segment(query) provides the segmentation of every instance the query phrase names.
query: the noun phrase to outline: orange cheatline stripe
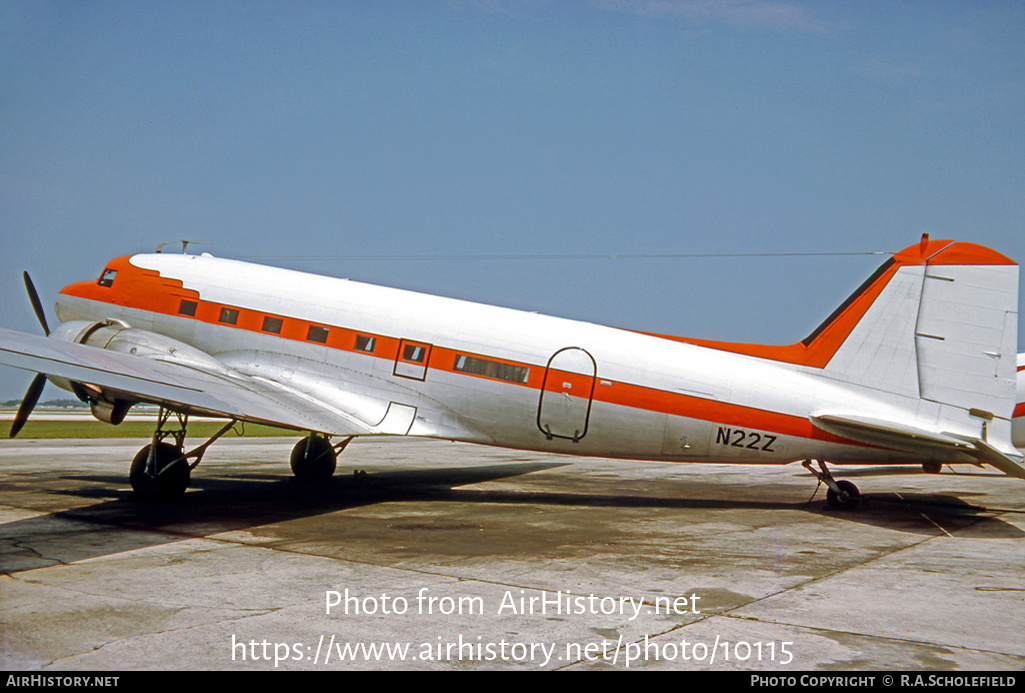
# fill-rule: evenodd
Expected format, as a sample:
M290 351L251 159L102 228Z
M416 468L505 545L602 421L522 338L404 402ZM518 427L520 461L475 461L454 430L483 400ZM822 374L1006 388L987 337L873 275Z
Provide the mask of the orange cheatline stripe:
M660 413L808 438L840 440L816 429L807 419L753 408L713 401L643 386L602 379L598 386L590 375L552 369L545 378L546 368L541 365L516 362L476 353L433 345L427 366L431 369L506 383L539 391L562 392L587 398L594 388L594 400L623 407ZM65 287L61 293L86 299L169 315L177 316L181 298L186 297L197 304L195 315L189 318L217 326L265 334L262 330L264 316L276 317L282 320L282 328L276 337L307 343L307 329L312 324L328 328L328 340L324 346L392 361L398 357L401 339L243 308L203 300L196 291L183 289L180 281L162 278L155 271L137 268L121 257L107 265L119 273L112 287L100 287L94 282L82 282ZM455 358L460 354L485 358L530 369L526 383L516 383L454 370ZM374 354L355 349L356 335L372 336L376 341ZM238 318L233 326L219 322L220 311L224 306L238 311Z
M326 347L367 354L354 346L357 335L375 337L376 343L372 356L392 361L398 357L401 339L249 309L204 301L197 291L184 288L180 280L164 278L157 271L134 267L127 256L112 260L105 269L117 269L118 275L113 287L101 287L95 282L80 282L64 288L60 293L177 317L182 297L197 303L195 319L209 324L261 333L264 316L282 319L281 338L308 343L307 336L310 325L329 329ZM972 261L978 264L1002 264L1010 261L987 249L957 248L944 241L935 241L908 248L879 269L808 342L779 347L737 344L654 335L677 341L780 360L821 367L825 364L882 291L901 265L931 262L932 253L946 261L938 264ZM818 430L807 418L669 392L648 387L604 380L594 391L594 400L621 406L805 438L847 443L851 442ZM543 366L510 361L434 345L427 367L437 370L493 380L540 390L543 382L546 391L588 394L593 380L588 376L553 369L545 381ZM531 369L526 383L517 383L454 370L454 360L460 353ZM233 326L219 322L220 311L224 306L238 311L238 320ZM1020 415L1021 405L1014 415Z
M707 399L675 392L671 392L634 384L611 381L610 386L600 386L595 389L594 400L630 408L661 413L730 426L735 426L808 439L848 444L861 445L825 432L815 427L807 417L775 412L755 407Z

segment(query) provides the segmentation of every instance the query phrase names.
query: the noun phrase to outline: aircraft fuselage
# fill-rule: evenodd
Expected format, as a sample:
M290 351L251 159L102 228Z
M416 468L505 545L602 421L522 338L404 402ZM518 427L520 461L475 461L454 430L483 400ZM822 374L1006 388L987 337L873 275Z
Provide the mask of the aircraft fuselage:
M818 412L840 411L879 420L943 419L943 406L906 395L842 382L822 369L615 328L207 256L155 254L120 258L109 264L101 281L71 284L60 293L56 311L61 321L116 321L191 345L232 371L286 386L386 434L406 434L571 454L673 461L707 461L780 464L811 458L842 462L921 462L931 456L849 441L816 427L810 418ZM944 432L959 424L966 436L979 436L978 422L950 422ZM951 453L937 451L932 458L951 462Z

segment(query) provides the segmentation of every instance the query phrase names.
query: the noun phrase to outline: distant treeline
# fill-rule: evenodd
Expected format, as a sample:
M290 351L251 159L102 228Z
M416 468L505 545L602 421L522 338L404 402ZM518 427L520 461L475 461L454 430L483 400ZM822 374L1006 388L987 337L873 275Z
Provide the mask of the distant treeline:
M53 399L41 403L37 406L51 408L63 408L88 409L89 405L76 399ZM0 406L7 408L16 408L20 406L22 400L8 400L1 403Z

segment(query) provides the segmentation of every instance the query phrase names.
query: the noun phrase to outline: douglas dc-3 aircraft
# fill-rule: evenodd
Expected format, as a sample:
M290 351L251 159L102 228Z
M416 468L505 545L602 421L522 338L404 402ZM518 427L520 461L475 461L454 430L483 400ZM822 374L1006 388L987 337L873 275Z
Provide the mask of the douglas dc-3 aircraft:
M47 379L88 401L96 418L117 425L136 402L158 403L162 411L152 439L131 462L130 479L136 496L159 499L180 497L206 448L237 421L270 423L305 432L290 457L294 474L301 479L327 479L335 469L337 453L356 435L422 436L557 453L678 462L802 464L825 485L831 506L854 508L861 494L851 482L834 480L825 463L919 464L929 473L951 463L986 464L1025 480L1021 448L1025 447L1025 359L1017 353L1018 265L988 247L924 238L893 256L805 340L788 346L734 344L642 333L212 257L158 253L113 259L95 281L74 283L61 290L55 307L61 326L51 334L27 272L25 285L48 338L0 329L0 363L37 372L10 433L20 430ZM189 452L183 444L188 415L215 415L229 420L219 434Z

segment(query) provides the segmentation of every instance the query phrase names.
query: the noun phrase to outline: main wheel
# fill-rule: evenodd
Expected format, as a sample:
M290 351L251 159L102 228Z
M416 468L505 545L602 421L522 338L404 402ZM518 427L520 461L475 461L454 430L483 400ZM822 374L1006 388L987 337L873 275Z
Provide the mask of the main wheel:
M190 481L190 469L187 461L182 456L182 451L172 444L160 442L155 449L152 470L146 471L152 445L148 445L141 449L134 458L130 468L130 479L133 490L141 498L148 500L174 500L182 497Z
M333 447L327 438L319 436L311 436L298 441L291 454L290 465L294 475L299 481L319 481L328 479L332 476L336 468L336 454Z
M853 510L860 504L860 492L856 485L849 481L845 480L837 481L837 485L840 490L839 494L835 492L831 489L827 490L827 502L831 508L845 510Z

